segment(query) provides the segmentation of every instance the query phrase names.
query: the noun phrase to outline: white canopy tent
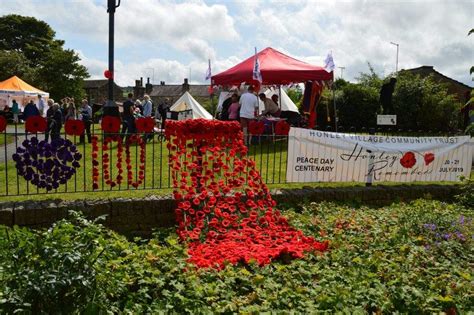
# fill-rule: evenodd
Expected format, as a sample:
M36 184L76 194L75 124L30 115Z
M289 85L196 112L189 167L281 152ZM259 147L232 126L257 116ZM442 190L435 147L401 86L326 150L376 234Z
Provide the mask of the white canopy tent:
M222 107L225 100L232 96L232 92L228 91L221 91L219 95L217 108L216 112L220 112L222 111Z
M180 112L191 111L191 119L203 118L206 119L213 119L212 115L193 98L190 93L186 91L175 103L171 106L170 111L175 112Z
M292 101L283 88L281 90L281 100L278 101L280 101L281 111L286 111L299 112L297 107L293 101ZM269 88L271 89L268 89L264 92L267 97L270 98L274 95L277 95L280 99L280 91L277 89Z

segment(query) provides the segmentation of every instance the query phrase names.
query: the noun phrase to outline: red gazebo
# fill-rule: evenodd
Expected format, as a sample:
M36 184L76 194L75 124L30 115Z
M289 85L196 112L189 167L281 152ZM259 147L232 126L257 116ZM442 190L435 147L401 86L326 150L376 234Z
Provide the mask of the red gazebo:
M308 81L324 81L333 79L333 73L327 71L322 67L309 64L286 55L268 46L257 54L260 65L260 69L263 81L262 85L285 85L293 83L298 83ZM243 82L250 84L258 84L258 81L253 79L253 71L255 60L254 55L244 61L225 71L211 77L211 82L213 86L220 85L239 85Z

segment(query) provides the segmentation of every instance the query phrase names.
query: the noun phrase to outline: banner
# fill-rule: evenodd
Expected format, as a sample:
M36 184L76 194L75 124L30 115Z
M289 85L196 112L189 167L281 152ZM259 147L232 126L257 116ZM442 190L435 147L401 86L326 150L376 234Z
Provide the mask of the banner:
M403 182L426 181L459 181L461 176L469 177L471 170L473 146L469 136L451 137L398 137L375 135L365 135L345 134L297 128L291 128L289 135L288 160L287 167L287 182Z

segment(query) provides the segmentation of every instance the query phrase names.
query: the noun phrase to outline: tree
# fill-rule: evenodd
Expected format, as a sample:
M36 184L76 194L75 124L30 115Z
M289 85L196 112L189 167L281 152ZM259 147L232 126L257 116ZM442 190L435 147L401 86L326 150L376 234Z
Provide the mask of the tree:
M42 81L42 87L54 98L59 99L65 96L74 96L76 100L82 99L84 95L83 84L83 79L87 77L88 75L86 68L78 63L80 59L76 53L72 50L66 50L54 48L47 54L48 58L44 62L39 72L39 76Z
M0 17L0 60L0 78L5 79L14 75L18 75L35 86L50 93L50 98L60 99L66 96L73 96L76 100L81 98L85 95L82 88L84 78L88 77L87 69L79 64L80 58L73 50L67 50L63 49L64 41L56 39L54 30L45 22L34 18L17 15L8 15Z
M63 41L54 39L55 33L51 27L46 22L38 20L33 17L27 17L13 14L0 17L0 33L2 36L0 39L0 50L21 52L27 59L32 67L39 66L45 59L49 51L53 48L61 47L64 43Z
M16 51L12 51L0 50L0 82L9 78L14 74L22 78L27 81L32 82L35 80L35 68L30 67L28 59L21 53Z
M400 72L398 78L392 102L397 116L397 127L406 130L423 130L444 131L457 130L460 126L460 112L461 104L456 100L454 96L449 94L446 86L442 84L435 82L432 76L422 78L419 76L415 76L408 72Z

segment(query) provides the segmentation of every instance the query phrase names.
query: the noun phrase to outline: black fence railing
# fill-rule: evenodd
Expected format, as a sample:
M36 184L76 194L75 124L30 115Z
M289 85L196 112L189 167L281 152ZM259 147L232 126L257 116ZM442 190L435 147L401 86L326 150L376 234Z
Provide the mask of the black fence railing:
M91 127L91 144L86 136L83 142L79 136L71 136L64 133L49 136L49 142L45 141L45 133L31 134L24 131L23 125L9 125L5 133L0 133L0 196L15 196L41 194L64 194L69 193L159 189L172 188L171 173L168 163L169 152L167 146L167 141L162 134L137 135L105 134L101 132L98 124ZM247 156L255 160L257 168L266 184L280 184L286 182L288 137L271 135L253 136ZM380 134L398 136L453 136L461 132L442 133L425 131L400 130L391 128L358 128L339 126L337 132L364 134ZM329 128L316 128L325 131L333 131Z

